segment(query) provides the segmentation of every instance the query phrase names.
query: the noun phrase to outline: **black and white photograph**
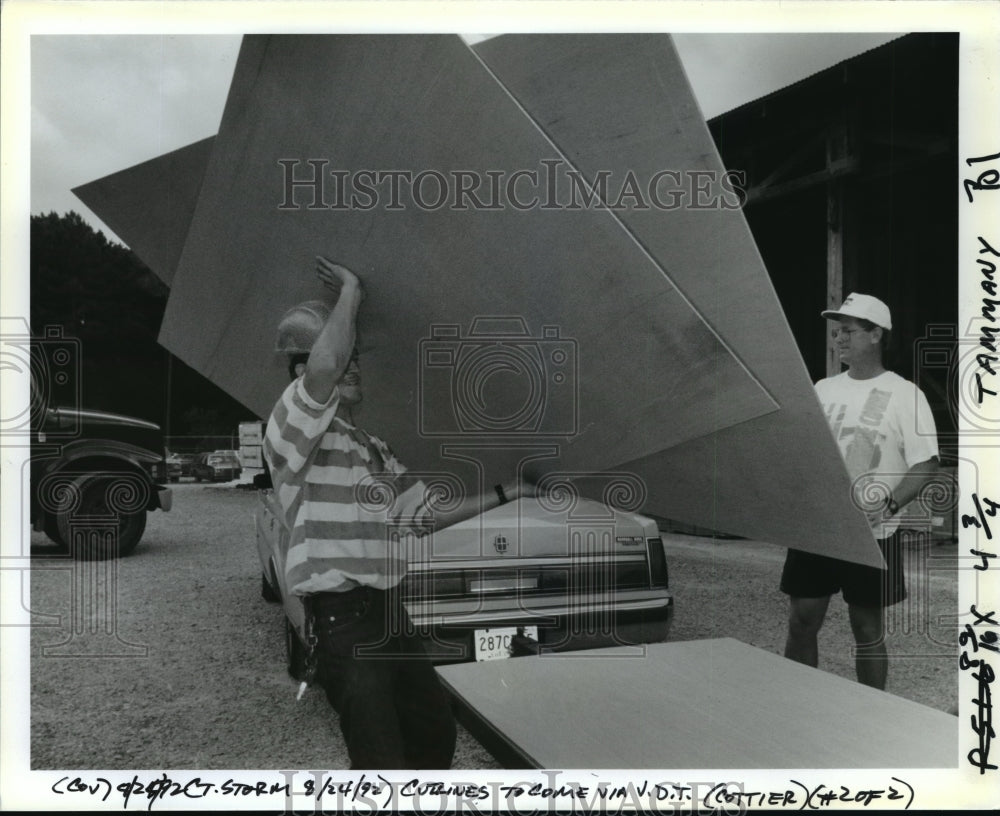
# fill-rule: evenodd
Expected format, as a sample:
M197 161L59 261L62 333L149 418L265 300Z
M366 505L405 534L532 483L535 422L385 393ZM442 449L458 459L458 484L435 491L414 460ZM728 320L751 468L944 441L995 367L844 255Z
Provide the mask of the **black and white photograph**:
M1000 392L996 271L1000 259L1000 112L995 3L443 3L47 3L7 0L2 25L2 367L2 666L0 802L5 810L265 810L271 812L744 812L760 809L960 809L991 806L998 781L990 698L997 657Z

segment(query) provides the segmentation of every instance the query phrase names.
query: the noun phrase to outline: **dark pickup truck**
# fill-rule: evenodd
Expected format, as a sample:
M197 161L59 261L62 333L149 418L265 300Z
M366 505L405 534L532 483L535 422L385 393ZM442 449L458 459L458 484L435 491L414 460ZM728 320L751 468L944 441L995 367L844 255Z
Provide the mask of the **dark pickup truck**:
M111 558L130 554L140 541L145 530L147 512L158 509L169 511L172 500L165 459L164 437L159 426L145 420L103 411L79 408L47 407L32 427L31 479L31 522L34 529L43 531L64 550L79 558Z

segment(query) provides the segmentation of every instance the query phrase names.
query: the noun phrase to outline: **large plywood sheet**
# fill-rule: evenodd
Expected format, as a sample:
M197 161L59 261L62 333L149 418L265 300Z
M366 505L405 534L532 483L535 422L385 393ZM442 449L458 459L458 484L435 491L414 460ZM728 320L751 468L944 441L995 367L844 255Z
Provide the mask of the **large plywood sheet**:
M911 768L948 768L957 763L958 720L953 716L726 638L546 655L439 667L438 672L458 702L485 726L484 744L504 746L520 758L517 766L541 768L883 768L889 765ZM573 679L572 694L564 686L570 673Z
M164 283L171 284L182 252L214 141L213 136L164 155L76 188L72 191L123 240Z
M691 183L703 170L718 176L725 172L694 99L669 35L509 35L480 43L475 49L533 122L573 165L591 179L604 171L619 179L629 173L646 180L663 170L679 171L688 195L677 209L625 206L616 211L619 218L781 405L779 411L640 457L624 466L641 477L648 492L647 511L691 523L876 566L883 564L864 518L850 500L850 482L786 320L741 212L707 204L713 196L693 193ZM817 313L825 304L801 304L817 314L817 331L824 329ZM661 200L676 201L664 188Z
M781 411L628 463L627 469L641 476L648 493L646 511L742 535L877 565L881 562L855 509L846 501L845 475L836 450L824 435L825 426L782 312L740 215L715 209L630 212L627 207L615 212L648 246L741 358L751 364L783 406ZM653 173L665 168L715 171L721 168L666 37L584 37L515 36L490 40L475 47L552 144L563 150L582 168ZM153 218L133 218L134 249L148 262L160 256L179 258L207 163L208 150L196 145L109 178L125 192L95 200L91 206L109 223L118 223L125 215L156 210L163 179L188 186L188 195L173 195L187 209L172 209L171 215L184 229L161 230ZM623 54L636 54L644 70L626 64ZM571 89L558 85L559 71L573 78ZM657 90L650 92L647 76L658 77ZM458 454L479 457L481 449ZM103 188L108 179L86 187Z
M161 343L263 417L287 381L283 365L273 352L274 329L284 309L322 292L313 274L315 254L327 255L359 271L368 294L360 319L366 398L358 422L387 438L411 466L447 468L442 445L467 445L455 455L477 461L486 481L508 478L522 458L543 454L541 470L601 471L776 410L777 405L643 247L605 210L504 206L486 209L418 206L404 194L397 209L383 187L378 205L366 208L363 198L341 209L330 172L405 171L414 174L496 173L507 182L518 171L542 172L561 157L459 38L448 36L246 37L176 275L161 332ZM288 190L284 161L292 161L298 180L320 166L325 188ZM423 202L435 201L435 180L430 178Z

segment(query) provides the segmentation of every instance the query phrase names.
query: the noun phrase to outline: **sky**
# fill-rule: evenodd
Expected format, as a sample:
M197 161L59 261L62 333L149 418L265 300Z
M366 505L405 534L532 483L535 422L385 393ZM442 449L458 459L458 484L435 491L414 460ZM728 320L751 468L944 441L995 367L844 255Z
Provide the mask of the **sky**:
M31 37L31 214L74 210L111 238L116 236L69 191L73 188L216 133L239 50L240 35L160 35L44 34ZM675 35L675 41L702 112L708 119L902 35L898 33L741 34L687 33ZM483 38L470 34L469 41Z

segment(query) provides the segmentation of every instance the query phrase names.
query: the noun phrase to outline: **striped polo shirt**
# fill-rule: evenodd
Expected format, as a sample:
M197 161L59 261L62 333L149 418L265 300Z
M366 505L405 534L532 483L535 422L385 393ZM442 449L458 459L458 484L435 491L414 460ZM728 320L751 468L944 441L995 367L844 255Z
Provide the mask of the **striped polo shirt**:
M398 584L406 573L405 531L421 535L431 530L434 519L427 505L423 481L405 475L406 470L383 441L335 416L340 397L336 387L327 403L320 404L308 396L301 376L287 387L270 415L262 450L270 470L276 498L283 510L290 536L285 568L287 584L295 594L350 590L360 585L386 589Z

